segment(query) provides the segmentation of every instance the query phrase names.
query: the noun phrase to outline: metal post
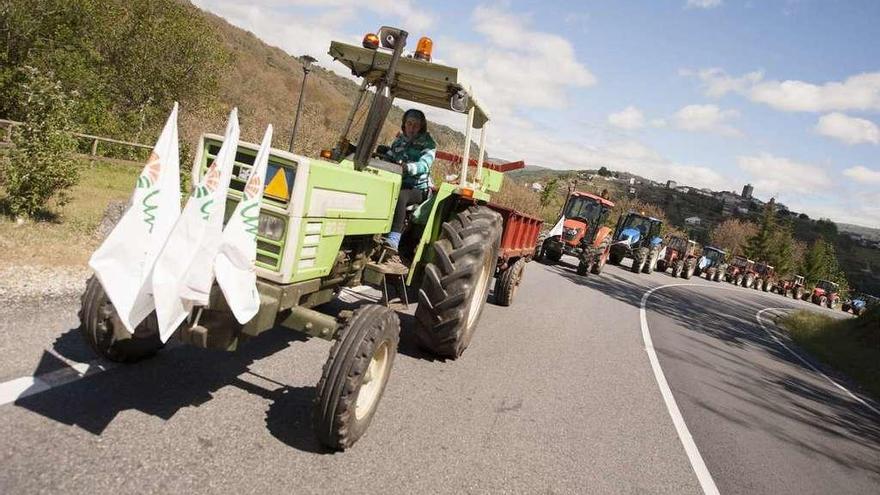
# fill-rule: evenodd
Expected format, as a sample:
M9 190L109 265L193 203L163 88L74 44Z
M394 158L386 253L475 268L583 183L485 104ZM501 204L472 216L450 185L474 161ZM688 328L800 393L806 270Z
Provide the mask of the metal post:
M96 137L93 141L91 148L91 156L97 156L98 139Z
M303 57L303 79L297 108L292 132L289 144L289 151L293 153L294 142L298 129L306 85L306 81L309 73L311 64L317 60L310 56L307 55Z
M483 164L484 164L485 152L486 130L489 123L490 122L486 121L481 129L479 149L479 154L476 173L475 177L475 181L479 182L481 180Z
M461 172L459 180L459 185L463 186L467 186L467 172L469 161L470 146L471 140L472 129L475 111L476 106L473 106L468 113L464 148L462 156Z

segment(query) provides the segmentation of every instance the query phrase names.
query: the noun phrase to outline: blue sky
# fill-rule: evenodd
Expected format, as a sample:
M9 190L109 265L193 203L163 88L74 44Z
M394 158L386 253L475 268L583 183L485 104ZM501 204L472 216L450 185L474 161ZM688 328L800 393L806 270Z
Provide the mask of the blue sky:
M330 38L356 41L382 24L402 26L414 36L429 35L435 40L434 59L459 67L493 117L488 149L492 155L555 168L593 168L603 165L665 181L736 191L746 182L755 183L758 198L776 197L797 212L880 228L880 37L880 1L759 0L531 1L488 2L307 0L253 0L245 5L233 0L195 0L196 4L296 55L309 53L329 68L336 68L325 55ZM464 120L437 111L429 117L462 129Z

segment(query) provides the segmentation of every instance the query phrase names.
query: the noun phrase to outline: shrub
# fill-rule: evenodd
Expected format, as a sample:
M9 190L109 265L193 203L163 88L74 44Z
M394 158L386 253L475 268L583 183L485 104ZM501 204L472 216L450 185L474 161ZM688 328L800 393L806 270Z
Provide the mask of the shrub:
M24 66L17 75L19 81L17 95L21 100L21 107L25 109L23 124L15 128L12 138L14 146L0 164L0 180L7 194L7 205L10 213L15 216L34 216L45 207L48 201L54 197L60 206L67 201L66 191L77 182L78 174L72 158L76 143L70 132L70 97L61 90L60 84L50 76L32 67Z

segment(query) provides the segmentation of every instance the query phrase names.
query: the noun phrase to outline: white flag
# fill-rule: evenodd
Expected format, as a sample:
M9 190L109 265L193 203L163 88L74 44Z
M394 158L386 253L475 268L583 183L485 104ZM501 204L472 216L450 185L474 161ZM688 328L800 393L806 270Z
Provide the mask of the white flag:
M102 244L93 254L89 262L125 327L130 333L155 308L148 279L157 256L180 214L179 154L177 121L178 107L176 102L146 164L138 178L129 208Z
M251 320L259 310L260 300L256 285L255 263L260 210L272 139L273 129L270 124L267 129L243 193L243 196L229 220L223 232L222 242L214 266L217 281L231 310L239 323L244 324Z
M213 262L219 248L227 193L238 144L239 132L237 109L234 108L230 114L223 143L215 159L200 182L194 189L156 262L153 273L153 289L161 339L165 343L196 305L207 305L213 278Z
M562 216L555 225L550 231L547 235L548 238L556 236L562 236L563 232L564 223L566 219L565 216Z

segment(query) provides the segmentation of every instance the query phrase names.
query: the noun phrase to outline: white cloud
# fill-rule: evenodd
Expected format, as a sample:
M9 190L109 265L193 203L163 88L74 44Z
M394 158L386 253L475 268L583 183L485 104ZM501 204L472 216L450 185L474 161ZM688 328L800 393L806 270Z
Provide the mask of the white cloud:
M865 73L852 76L843 81L834 81L818 84L795 80L778 81L774 80L764 80L764 72L757 71L748 73L740 77L733 77L717 67L698 71L680 70L680 75L697 77L703 82L707 96L718 97L731 92L742 94L755 102L762 103L781 111L818 112L854 110L865 111L880 111L880 72Z
M880 128L874 123L868 120L859 118L851 117L838 112L835 112L822 116L819 120L816 126L816 131L820 134L834 138L850 145L864 143L880 144Z
M644 115L639 109L634 106L628 106L628 107L619 112L613 113L608 116L608 120L609 124L622 129L631 130L639 129L645 126L645 122Z
M869 168L862 166L856 166L844 170L843 174L853 179L858 182L868 184L880 184L880 170L869 169ZM871 200L872 203L876 203L876 197Z
M722 0L687 0L686 7L689 8L697 8L708 9L718 7L723 4Z
M762 153L756 156L742 156L738 157L739 168L751 175L751 182L756 188L766 192L767 196L787 193L802 194L812 194L826 189L832 182L831 178L822 167L797 162L784 157L777 157L768 153Z
M679 129L695 132L708 132L715 133L727 136L740 136L743 134L738 130L727 123L731 120L738 117L739 113L735 110L722 110L718 106L709 104L710 105L689 105L682 108L673 116L671 120L673 125Z
M267 43L296 56L308 54L315 57L320 65L341 75L349 76L349 71L335 61L326 53L331 39L359 43L364 33L350 33L341 28L366 10L386 16L410 30L411 36L419 36L434 23L431 14L409 0L376 0L369 2L360 2L353 0L252 0L244 3L233 0L192 0L197 7L223 17L231 24L251 32Z

